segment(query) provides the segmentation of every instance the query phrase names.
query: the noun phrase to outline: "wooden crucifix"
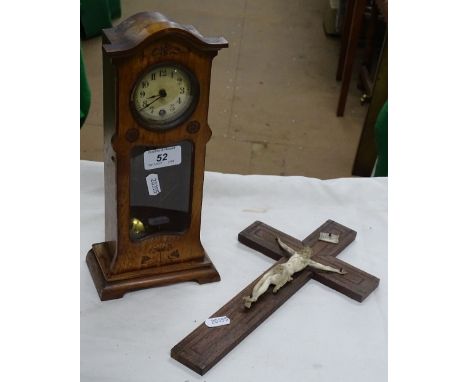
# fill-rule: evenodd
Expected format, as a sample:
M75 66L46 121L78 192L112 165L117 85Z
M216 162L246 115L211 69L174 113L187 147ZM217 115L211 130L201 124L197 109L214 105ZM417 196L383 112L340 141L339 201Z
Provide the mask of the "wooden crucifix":
M296 239L261 222L257 221L238 234L238 238L240 242L278 261L214 314L210 317L228 317L231 323L225 326L209 327L203 323L174 347L171 351L171 357L185 365L202 376L286 301L291 296L312 278L345 295L359 302L363 301L379 284L379 279L336 258L356 237L356 232L331 220L329 220L302 241ZM293 279L275 293L268 291L263 295L247 310L244 305L244 298L250 294L253 288L262 277L274 267L287 261L287 254L278 243L278 238L288 246L296 250L300 250L306 246L311 248L313 253L311 259L321 264L341 270L347 273L327 272L308 267L295 274ZM334 235L339 235L339 242L335 244L319 240L320 232L324 232Z

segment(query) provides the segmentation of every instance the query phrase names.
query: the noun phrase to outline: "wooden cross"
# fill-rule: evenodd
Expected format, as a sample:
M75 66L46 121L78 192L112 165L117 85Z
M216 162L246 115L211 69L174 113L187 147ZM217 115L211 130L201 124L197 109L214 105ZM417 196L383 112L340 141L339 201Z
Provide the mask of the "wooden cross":
M227 316L230 320L230 324L213 328L208 327L203 323L174 347L171 351L171 357L185 365L202 376L286 301L291 296L312 278L345 295L361 303L379 285L379 279L336 258L356 237L356 232L333 221L329 220L302 241L302 242L261 222L257 221L238 234L238 238L240 242L278 261L225 305L210 317L216 317ZM274 266L287 261L286 253L280 247L277 242L277 237L293 249L298 250L305 246L311 247L313 251L312 259L322 264L331 266L339 269L343 268L347 273L343 275L321 271L308 267L294 275L294 279L286 284L275 294L268 291L249 309L245 309L243 303L243 297L248 296L259 279ZM339 240L337 244L319 241L320 231L339 235Z

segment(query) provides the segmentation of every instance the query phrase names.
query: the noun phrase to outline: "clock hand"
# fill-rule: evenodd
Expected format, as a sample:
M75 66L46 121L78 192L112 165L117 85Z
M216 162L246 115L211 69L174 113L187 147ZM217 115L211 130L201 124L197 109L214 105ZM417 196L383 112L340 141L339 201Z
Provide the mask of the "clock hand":
M157 97L145 106L138 111L141 111L145 109L156 101L161 98L160 94L159 96L154 96ZM151 98L150 96L149 98Z
M164 89L160 89L159 92L158 96L154 95L147 98L149 99L150 98L157 97L145 106L138 111L140 111L144 110L146 108L162 97L166 97L167 95L166 91Z

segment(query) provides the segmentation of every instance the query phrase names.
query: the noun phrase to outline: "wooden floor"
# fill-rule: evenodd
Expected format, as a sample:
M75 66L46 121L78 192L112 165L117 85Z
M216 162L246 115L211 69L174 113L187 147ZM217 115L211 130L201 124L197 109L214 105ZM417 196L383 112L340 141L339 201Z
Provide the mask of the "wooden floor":
M356 87L356 75L352 81L344 118L335 117L340 85L335 79L339 50L339 39L326 37L323 31L322 18L328 0L217 0L176 1L122 0L122 19L114 20L114 24L137 12L151 10L160 12L180 23L193 24L204 36L223 36L230 42L230 47L221 51L213 63L209 119L213 135L207 147L206 170L230 173L252 174L300 175L325 179L351 176L351 171L366 110L359 102L360 93ZM92 102L89 116L81 131L81 159L102 161L102 75L100 37L82 41L85 64L92 93Z

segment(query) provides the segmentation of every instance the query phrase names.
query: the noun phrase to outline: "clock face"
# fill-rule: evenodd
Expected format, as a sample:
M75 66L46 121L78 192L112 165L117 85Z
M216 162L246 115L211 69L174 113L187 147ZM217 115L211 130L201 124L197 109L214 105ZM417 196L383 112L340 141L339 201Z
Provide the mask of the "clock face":
M198 83L192 73L188 70L179 65L167 63L154 66L143 74L138 80L132 93L131 103L134 112L139 120L145 125L151 128L158 129L165 129L173 127L185 121L192 113L198 100Z

